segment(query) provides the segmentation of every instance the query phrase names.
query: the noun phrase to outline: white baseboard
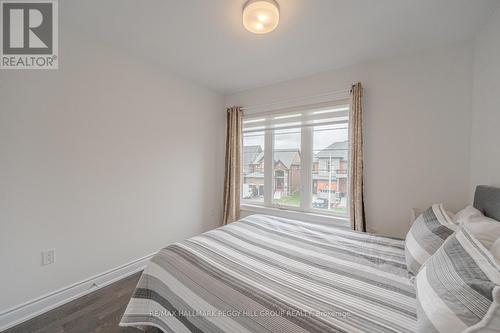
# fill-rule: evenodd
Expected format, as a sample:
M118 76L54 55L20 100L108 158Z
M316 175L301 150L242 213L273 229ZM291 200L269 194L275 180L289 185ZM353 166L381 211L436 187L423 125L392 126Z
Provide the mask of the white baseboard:
M99 289L142 270L150 259L156 253L153 253L115 268L96 275L71 285L47 294L6 310L0 313L0 332L19 324L62 305Z

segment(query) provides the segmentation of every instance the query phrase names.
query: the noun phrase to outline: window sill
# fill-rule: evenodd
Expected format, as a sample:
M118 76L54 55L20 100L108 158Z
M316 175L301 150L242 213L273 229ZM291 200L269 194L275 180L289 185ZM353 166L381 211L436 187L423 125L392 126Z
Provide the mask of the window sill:
M311 222L328 223L340 227L346 228L350 228L350 222L349 218L345 217L335 216L328 214L322 214L292 210L282 208L268 207L259 205L245 204L241 204L240 209L243 213L242 215L259 214L264 214L277 216L285 218Z

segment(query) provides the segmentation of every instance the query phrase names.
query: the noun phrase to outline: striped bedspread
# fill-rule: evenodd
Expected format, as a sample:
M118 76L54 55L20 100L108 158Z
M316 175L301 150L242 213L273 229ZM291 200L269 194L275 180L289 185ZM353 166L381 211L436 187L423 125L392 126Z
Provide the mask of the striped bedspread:
M344 332L415 332L416 308L415 291L407 277L403 241L349 231L324 224L309 223L263 215L253 215L226 226L166 247L154 256L144 271L119 325L126 326L154 326L166 332Z

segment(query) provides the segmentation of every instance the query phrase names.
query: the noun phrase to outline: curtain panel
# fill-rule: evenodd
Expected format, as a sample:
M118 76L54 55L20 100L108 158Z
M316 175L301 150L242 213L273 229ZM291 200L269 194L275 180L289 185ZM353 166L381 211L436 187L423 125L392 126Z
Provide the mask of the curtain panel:
M225 225L239 219L240 211L240 199L241 163L242 131L242 108L235 106L227 109L226 145L225 162L224 196L223 221L223 225Z
M350 177L349 182L349 196L350 200L349 205L351 228L358 231L366 231L364 199L363 160L363 124L362 97L363 89L361 83L358 82L352 86L351 92L350 125L350 152L349 173Z

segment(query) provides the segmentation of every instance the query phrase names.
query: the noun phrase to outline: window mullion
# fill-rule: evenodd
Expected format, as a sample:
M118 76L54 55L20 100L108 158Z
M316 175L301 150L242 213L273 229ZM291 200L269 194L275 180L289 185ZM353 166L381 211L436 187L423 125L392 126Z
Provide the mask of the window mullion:
M300 196L301 200L300 205L301 209L306 210L310 210L312 203L312 175L313 153L312 149L313 145L313 129L308 126L301 128L301 169L300 178L301 176Z
M274 161L273 163L274 140L274 132L271 130L265 130L265 140L264 163L264 204L267 206L272 206L273 190L273 167Z

